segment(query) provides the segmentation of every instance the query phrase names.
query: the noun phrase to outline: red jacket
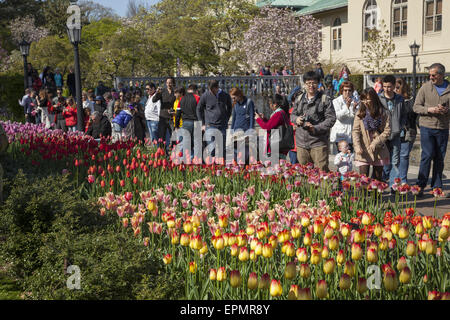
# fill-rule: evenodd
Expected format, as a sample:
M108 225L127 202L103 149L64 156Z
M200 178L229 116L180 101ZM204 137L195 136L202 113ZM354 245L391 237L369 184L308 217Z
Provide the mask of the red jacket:
M266 148L267 152L270 152L270 131L271 129L275 129L282 125L291 123L290 122L289 117L288 113L287 115L283 110L281 110L277 112L268 120L267 121L261 118L257 118L256 120L260 127L263 129L267 130L267 139ZM287 155L287 152L283 153ZM284 114L284 119L283 117Z
M66 126L76 126L77 124L77 109L74 105L73 107L68 106L65 108L69 110L63 112L63 117L64 117L66 122Z

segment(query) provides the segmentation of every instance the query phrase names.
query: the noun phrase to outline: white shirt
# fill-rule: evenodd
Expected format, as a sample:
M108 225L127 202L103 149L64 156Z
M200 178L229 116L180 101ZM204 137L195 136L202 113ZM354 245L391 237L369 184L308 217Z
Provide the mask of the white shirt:
M155 92L153 96L149 96L149 97L145 106L145 112L144 110L146 120L157 121L159 121L159 117L161 105L161 99L154 103L152 100L156 92Z
M349 143L352 143L352 131L355 114L357 110L355 107L355 103L356 102L352 101L349 108L344 101L343 95L341 95L333 100L333 105L335 110L336 116L336 121L330 132L330 142L337 142L341 140L345 140Z
M352 164L354 160L354 154L343 153L341 152L335 156L334 160L334 164L337 168L340 173L343 174L352 170Z

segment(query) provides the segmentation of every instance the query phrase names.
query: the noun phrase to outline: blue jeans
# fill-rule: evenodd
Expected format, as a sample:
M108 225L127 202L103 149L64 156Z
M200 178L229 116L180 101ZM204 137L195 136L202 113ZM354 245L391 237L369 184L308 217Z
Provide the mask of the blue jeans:
M158 140L158 121L150 120L146 120L148 131L149 129L150 138L152 142Z
M400 157L400 153L401 143L400 136L398 136L393 139L386 142L390 153L390 164L383 167L383 174L382 179L388 182L391 188L394 183L394 179L399 177L399 171Z
M188 131L190 135L191 139L190 156L191 160L193 159L194 155L194 121L192 120L183 120L182 129L184 129ZM183 140L183 136L180 136L178 139L178 143L181 143Z
M290 163L293 165L297 163L298 163L297 153L293 151L289 151L289 155Z
M422 154L421 152L421 159L418 178L418 186L422 188L422 190L426 187L430 173L431 161L433 161L433 167L431 183L431 188L442 188L442 178L444 166L444 161L446 153L449 135L449 129L433 129L420 126L420 130Z
M222 127L206 126L205 129L205 133L206 141L210 140L212 138L210 138L212 133L211 131L212 129L216 129L220 131L222 135L223 141L223 153L222 153L224 160L226 155L225 153L226 147L226 134L227 126ZM215 155L215 146L214 148L215 142L213 138L211 142L207 142L208 149L210 153L213 158Z
M400 163L398 168L399 172L399 176L401 180L402 183L408 183L407 176L409 167L409 163L410 153L413 147L414 143L414 141L405 141L402 137L401 141L400 154Z

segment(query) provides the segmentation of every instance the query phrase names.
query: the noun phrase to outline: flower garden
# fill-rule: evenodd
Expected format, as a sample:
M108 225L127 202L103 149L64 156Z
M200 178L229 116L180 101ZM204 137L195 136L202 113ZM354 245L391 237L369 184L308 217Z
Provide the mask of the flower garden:
M450 213L439 218L423 216L415 208L418 186L396 185L395 202L383 201L382 194L389 186L353 172L345 176L341 186L337 172L322 172L310 166L294 165L285 162L272 166L260 163L256 165L196 165L176 164L162 150L151 144L141 145L131 141L111 142L107 140L97 141L76 133L65 134L59 131L48 131L39 126L4 122L3 126L9 138L8 158L17 159L44 172L54 172L71 181L78 195L95 208L95 219L109 219L115 233L136 244L162 268L166 281L181 284L179 299L288 299L297 300L320 299L393 299L397 300L448 299L450 254L449 238ZM440 197L442 190L433 190L435 197Z

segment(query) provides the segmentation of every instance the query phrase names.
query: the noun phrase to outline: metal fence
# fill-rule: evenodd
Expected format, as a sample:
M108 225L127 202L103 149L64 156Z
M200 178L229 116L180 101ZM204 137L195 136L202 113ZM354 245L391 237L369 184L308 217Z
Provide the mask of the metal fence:
M289 94L296 86L302 86L302 76L246 76L224 77L217 76L219 77L176 77L176 86L183 86L187 88L190 84L196 84L201 89L206 89L209 80L218 80L221 89L227 92L233 88L236 87L240 88L246 96L268 96L275 93L276 86L280 86L282 92ZM155 77L131 78L117 77L115 80L115 88L118 88L119 83L122 83L124 87L129 89L138 88L144 89L143 88L146 84L151 82L158 86L164 87L167 77Z
M365 75L364 76L364 89L374 86L377 78L386 76L386 74L367 74ZM413 74L411 73L399 73L397 74L392 74L397 78L403 78L411 89L412 89L413 83ZM429 75L427 74L419 73L421 74L416 74L416 81L417 87L415 88L419 89L423 84L429 80ZM446 77L450 77L450 73L446 73Z

